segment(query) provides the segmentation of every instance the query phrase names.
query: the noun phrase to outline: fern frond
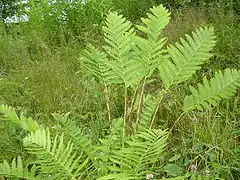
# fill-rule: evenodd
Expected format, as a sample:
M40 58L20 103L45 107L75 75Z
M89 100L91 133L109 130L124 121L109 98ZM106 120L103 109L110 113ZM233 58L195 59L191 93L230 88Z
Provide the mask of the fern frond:
M176 42L175 46L171 45L167 48L170 59L165 60L159 67L160 75L164 84L165 88L167 89L174 84L178 84L189 79L196 71L200 69L202 64L213 55L208 51L211 51L215 44L215 37L213 32L213 28L209 28L205 27L206 28L201 28L196 30L196 32L192 32L193 37L186 35L187 41L181 38L181 44L177 43ZM171 63L170 58L172 61Z
M106 64L113 70L108 73L108 80L114 83L124 83L126 87L128 87L134 84L137 84L140 78L139 75L141 72L142 67L137 58L135 58L135 51L132 50L136 47L132 41L132 38L135 34L133 29L131 23L125 19L122 15L119 15L115 12L109 14L107 18L107 26L103 27L105 38L107 44L104 48L106 52L110 58L110 61Z
M121 149L122 150L114 151L113 153L110 157L110 159L113 163L118 165L122 169L123 169L130 174L134 174L138 176L138 177L143 175L143 173L149 170L149 167L159 161L159 158L164 154L162 154L166 146L166 143L167 135L166 131L158 130L153 130L145 129L134 135L130 140L126 141L126 143L125 148ZM117 170L116 166L114 166L116 170Z
M135 36L133 39L138 48L137 52L139 57L135 57L140 59L138 61L142 63L140 64L144 67L141 74L143 75L141 76L148 76L152 74L158 65L160 65L164 60L164 52L165 54L166 50L162 49L166 41L165 40L167 39L163 38L159 40L155 41L154 41L147 39L145 39L141 37Z
M153 41L156 41L159 37L162 31L166 26L169 22L170 16L169 18L170 14L162 5L158 6L157 6L150 9L150 13L147 13L147 18L141 18L142 22L146 25L144 26L138 25L137 28L141 31L147 34L148 38Z
M109 66L106 65L107 61L108 63L107 54L99 50L93 46L94 45L89 44L86 50L85 50L81 59L83 62L84 67L88 70L89 73L99 80L107 84L111 84L111 80L110 83L108 77L112 77L115 75L110 73L114 73Z
M141 118L138 126L139 130L144 129L150 128L149 127L149 126L151 122L153 116L158 102L157 98L151 95L147 95L145 99L144 100L144 104L142 109Z
M15 157L13 160L11 164L9 164L5 159L2 164L1 162L0 165L0 176L11 178L26 179L30 180L37 179L41 179L35 176L35 166L32 166L31 170L26 167L24 167L21 157L17 157L17 160Z
M122 145L123 138L122 133L123 135L123 118L118 118L120 119L115 119L113 122L113 126L112 126L110 134L103 139L100 139L101 144L97 147L96 148L96 149L101 151L100 156L97 157L101 159L104 161L109 158L109 156L113 150L114 151L119 150L119 149Z
M192 94L190 96L186 96L184 100L184 108L183 106L184 111L186 111L196 109L201 110L204 108L208 109L212 107L212 106L216 106L218 102L222 99L231 98L229 97L233 96L236 91L239 86L240 88L240 71L238 70L232 69L225 69L224 72L219 71L215 73L215 77L211 79L208 81L206 77L203 80L203 84L198 84L198 89L191 87L190 86L190 90Z
M95 161L95 151L93 147L94 147L92 143L91 139L84 135L83 136L82 130L75 122L68 118L69 114L69 113L62 115L54 113L53 116L56 121L60 124L65 135L69 136L73 142L76 150L80 150L84 152L94 163Z
M130 174L126 173L119 173L117 174L110 174L99 178L96 180L135 180L139 178L139 175Z
M145 25L145 26L138 25L137 28L141 31L147 34L147 39L141 37L135 36L133 39L137 46L138 46L139 50L140 61L142 62L145 70L145 75L148 75L152 73L159 64L164 60L163 53L166 51L161 48L164 46L166 38L159 38L160 35L163 29L169 22L169 17L170 13L161 5L160 6L154 7L149 10L152 12L147 14L147 18L141 18L141 19Z
M73 179L80 175L81 171L87 163L88 159L84 160L81 164L81 156L77 156L73 151L73 145L70 140L67 145L64 144L63 135L59 136L57 134L52 142L49 130L39 129L34 132L31 132L24 140L24 146L28 151L28 152L36 155L37 159L35 163L40 170L41 174L46 174L50 176L55 179L69 178Z
M0 108L0 112L3 116L5 120L8 120L18 125L22 128L30 132L36 131L36 130L40 128L40 125L30 117L29 118L25 117L22 113L19 118L16 112L13 108L9 106L1 105Z

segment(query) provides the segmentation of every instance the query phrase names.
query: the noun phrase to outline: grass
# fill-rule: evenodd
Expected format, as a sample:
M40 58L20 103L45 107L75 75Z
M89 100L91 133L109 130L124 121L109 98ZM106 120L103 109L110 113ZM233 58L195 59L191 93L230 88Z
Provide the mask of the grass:
M62 41L59 46L49 44L44 36L36 30L25 34L12 36L6 34L1 36L0 43L1 52L0 57L0 102L4 104L10 105L37 119L45 124L54 124L51 113L57 112L64 113L71 111L71 118L86 127L86 129L91 130L91 134L95 139L104 136L107 123L105 114L106 110L104 102L104 97L101 96L102 88L94 80L84 76L84 71L79 60L80 54L85 44L73 39L68 39L68 41ZM168 161L172 156L170 152L182 155L176 161L182 168L188 171L191 164L196 164L199 173L205 173L209 170L215 177L226 177L232 179L239 177L240 171L240 165L239 161L240 153L239 144L240 90L237 95L230 101L225 101L218 107L211 111L200 114L196 114L196 119L190 119L187 117L183 117L176 126L173 131L173 135L170 140L169 152L167 156ZM211 69L223 69L227 67L240 69L240 30L239 17L231 11L224 11L220 9L212 8L205 9L200 7L185 8L172 12L172 19L164 33L169 38L168 43L176 42L180 37L202 25L210 25L214 26L218 42L214 50L214 56L204 67L202 71L198 73L199 78L205 74L212 75ZM0 141L0 159L11 159L21 153L21 143L18 136L22 136L20 131L10 125L0 121L0 127L2 134ZM159 111L156 126L164 128L171 128L176 118L180 112L170 113L174 109L180 105L168 102L166 108ZM122 101L122 97L121 92L113 92L112 98L116 102L110 106L113 106L113 114L117 115L121 108L118 102ZM86 33L86 37L80 37L83 39L89 38L91 42L98 42L100 47L102 36L97 34L90 34ZM174 98L183 99L184 88L180 87L176 91ZM4 147L11 147L7 149Z

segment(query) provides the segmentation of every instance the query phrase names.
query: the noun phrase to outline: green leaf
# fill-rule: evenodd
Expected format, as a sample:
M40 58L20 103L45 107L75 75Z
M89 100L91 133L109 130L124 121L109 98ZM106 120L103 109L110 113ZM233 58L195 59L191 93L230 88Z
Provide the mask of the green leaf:
M30 117L28 118L21 114L20 117L18 116L16 112L11 106L7 106L1 105L0 108L0 112L3 116L5 120L11 121L16 124L18 125L25 130L31 132L35 131L41 127L39 124Z
M5 159L2 164L1 162L0 165L0 176L12 178L14 177L20 179L30 179L28 180L36 179L36 180L41 179L35 176L35 165L30 168L26 167L23 166L23 162L21 157L18 156L16 160L16 158L14 158L10 165Z
M227 69L223 71L225 72L220 71L215 73L215 77L211 79L208 81L206 77L203 80L203 84L198 84L198 89L196 89L192 87L190 87L191 95L184 98L184 108L183 106L184 111L186 111L196 109L201 110L204 108L209 109L217 105L218 101L229 98L234 95L238 87L240 87L240 71L238 70L232 69Z
M169 164L163 167L163 168L166 173L167 171L168 176L175 176L173 177L181 175L183 171L182 170L178 165L174 164Z
M82 164L81 156L77 156L77 154L73 152L73 145L70 140L65 146L63 134L59 137L57 134L54 139L55 140L51 140L50 133L48 129L47 130L43 129L36 130L35 132L31 132L24 140L24 146L26 150L30 153L37 155L37 159L35 163L39 169L41 169L40 173L45 174L52 175L55 179L64 178L76 178L82 170L84 164L86 166L86 158Z
M137 28L141 31L147 34L148 38L153 41L156 41L159 37L162 31L166 26L169 22L169 17L170 13L161 5L157 6L156 6L150 9L150 13L147 13L147 18L141 18L142 22L146 25L144 26L138 25Z
M160 6L154 7L150 9L150 13L147 14L147 18L141 18L141 19L144 24L144 26L140 25L137 26L138 29L143 32L147 34L147 39L141 37L135 36L134 35L133 40L139 49L138 56L139 54L140 61L144 67L145 73L144 71L144 76L151 75L153 72L157 67L157 66L163 62L164 58L163 54L166 52L162 49L166 41L166 38L161 38L159 37L163 29L169 22L169 17L170 13L161 5Z
M135 49L135 45L132 40L135 33L131 23L125 19L122 15L118 15L115 11L114 13L110 13L107 17L106 27L103 27L105 38L107 45L103 47L108 55L109 60L106 64L112 71L108 71L107 78L109 82L119 84L124 83L126 87L132 86L136 84L140 81L141 77L139 74L141 74L141 70L142 68L141 63L139 63L134 50Z
M192 32L192 37L186 34L186 40L180 38L181 44L176 42L175 46L171 45L167 48L168 52L169 58L164 61L159 67L159 71L163 82L166 89L170 88L173 84L178 84L187 80L198 70L201 69L201 65L213 55L210 52L213 48L215 44L215 37L213 32L213 28L209 28L205 27L206 28L201 28L196 30L196 32Z

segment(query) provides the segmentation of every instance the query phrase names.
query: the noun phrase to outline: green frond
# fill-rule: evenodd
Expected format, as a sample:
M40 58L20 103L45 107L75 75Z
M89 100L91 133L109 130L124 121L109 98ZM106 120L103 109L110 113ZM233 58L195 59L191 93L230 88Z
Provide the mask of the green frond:
M201 65L213 55L208 52L212 50L215 44L215 37L213 32L213 28L209 28L205 27L206 28L201 28L196 30L196 32L192 32L192 37L186 34L186 40L180 38L181 44L177 43L174 45L176 46L170 45L167 50L170 58L165 60L159 67L160 75L166 89L175 84L178 84L189 79L197 70L201 69Z
M37 159L34 163L35 163L40 170L41 174L51 176L51 178L56 179L69 178L73 179L80 175L82 172L81 170L87 165L88 159L82 161L81 156L77 156L73 151L73 145L71 141L69 141L66 146L64 143L63 135L60 136L56 135L53 141L51 139L49 130L39 129L34 132L31 132L24 140L24 146L28 151L28 152L36 155Z
M114 119L111 130L110 134L103 139L100 139L101 144L95 149L100 150L101 154L101 155L97 157L101 159L105 162L109 157L109 156L112 152L113 151L120 150L118 149L122 146L123 136L123 118L118 118L120 119Z
M107 55L106 53L102 52L93 46L94 45L89 44L86 50L85 50L81 59L83 62L84 67L88 70L89 73L99 80L107 84L110 84L108 77L112 77L114 76L109 74L113 73L111 69L105 64L108 62Z
M169 22L170 16L169 18L170 14L162 5L160 5L150 9L150 13L147 13L147 18L141 18L142 22L146 25L144 26L138 25L137 28L141 31L147 34L148 38L151 40L156 42L158 39L162 31L166 26Z
M85 135L83 135L82 130L79 126L77 126L76 122L75 122L68 118L69 114L69 113L62 115L54 113L53 116L56 121L60 124L64 134L71 138L72 142L73 141L75 149L78 151L83 151L94 163L95 159L95 151L93 147L94 147L90 138L89 138Z
M35 166L31 166L33 167L30 169L26 167L24 167L21 157L17 157L17 158L18 159L14 158L10 165L5 159L2 164L1 162L0 165L0 176L11 178L26 179L31 180L40 179L35 176Z
M138 54L140 58L140 62L143 64L145 72L144 76L148 75L152 75L151 74L160 63L164 60L164 56L162 55L166 52L162 48L166 42L166 38L159 38L160 35L163 29L169 22L169 17L170 13L161 5L160 6L154 7L150 10L152 12L147 14L147 18L143 18L141 19L143 22L145 26L138 25L137 28L143 32L147 34L148 38L147 39L137 36L136 35L133 39L139 50Z
M144 104L142 110L141 117L138 127L141 131L141 129L145 129L149 128L149 126L151 122L153 116L156 109L157 104L158 102L157 98L151 95L147 95L145 99L144 100Z
M119 173L117 174L110 174L99 178L96 180L135 180L139 178L140 177L133 174L123 173Z
M125 145L123 149L115 151L113 153L110 157L110 159L115 166L113 165L114 166L117 172L117 164L122 170L123 171L128 172L130 174L134 174L139 177L143 177L144 172L151 170L149 168L157 162L158 162L160 158L163 154L163 152L166 146L167 135L166 131L158 130L153 130L145 129L136 134L129 140L125 141Z
M187 177L181 176L176 176L178 177L166 178L164 177L160 179L162 180L183 180L187 179Z
M35 131L40 128L40 125L30 117L28 118L21 114L19 118L16 112L13 108L9 106L1 105L0 108L0 112L4 118L4 119L12 122L18 125L22 128L30 132Z
M164 60L164 53L167 51L161 48L164 46L166 38L163 38L159 40L155 41L136 36L133 39L138 48L137 52L139 57L135 57L140 59L138 61L142 63L140 64L144 67L141 74L144 76L148 76L152 74L158 65L160 65Z
M234 95L234 94L239 86L240 88L240 71L238 70L225 69L224 72L219 71L215 73L215 77L211 79L208 81L206 77L203 80L203 84L198 84L198 89L191 87L190 86L190 90L192 94L190 96L186 96L184 100L184 108L183 106L184 111L186 111L196 109L201 110L204 108L208 109L212 107L212 106L216 106L218 102L222 99L229 98Z
M142 67L138 60L135 56L136 56L135 51L132 50L136 47L132 41L132 39L135 33L133 28L131 28L131 23L125 19L122 15L118 15L116 12L108 14L107 20L106 27L103 27L105 38L107 44L104 48L106 52L110 58L110 61L106 64L113 70L108 72L108 81L111 81L113 83L123 83L127 87L132 85L137 84L140 79L139 75L141 71Z

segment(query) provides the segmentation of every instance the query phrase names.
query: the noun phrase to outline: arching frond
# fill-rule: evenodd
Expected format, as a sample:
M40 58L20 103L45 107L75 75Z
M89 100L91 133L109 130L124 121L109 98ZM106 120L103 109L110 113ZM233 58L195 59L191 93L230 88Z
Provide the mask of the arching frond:
M73 151L73 145L71 141L68 142L67 145L64 144L63 135L59 136L57 134L52 142L49 130L39 129L34 132L31 132L24 140L24 146L28 151L28 152L36 155L37 159L35 163L40 170L41 174L48 175L53 179L62 179L64 176L66 180L68 178L74 179L81 174L81 170L84 168L88 161L88 159L82 161L81 156L77 156Z
M9 106L1 105L0 108L0 112L3 116L5 120L8 120L18 125L22 128L30 132L35 131L40 128L40 125L30 117L29 118L25 117L22 113L19 118L16 112L13 108Z
M159 66L160 75L164 84L165 88L167 89L174 84L178 84L189 79L196 71L200 69L202 64L208 59L212 56L210 52L215 44L215 37L213 32L213 28L209 28L205 27L206 28L201 28L196 30L196 32L192 32L192 37L186 35L187 41L181 38L181 44L177 43L176 42L175 46L171 45L168 49L168 53L170 58L164 61L164 63Z
M75 149L79 151L83 151L94 163L95 161L95 151L94 147L90 138L89 138L85 135L83 135L82 130L75 122L68 118L69 113L62 115L54 113L53 115L55 119L60 124L64 134L70 137L74 144Z
M131 23L125 19L122 15L118 15L116 12L108 14L106 26L107 27L103 27L105 38L106 43L107 41L107 46L104 47L107 53L111 60L106 64L112 69L112 72L109 71L108 77L108 81L110 81L113 83L124 83L126 87L128 87L134 84L137 84L140 78L139 77L142 67L137 58L135 58L135 51L132 50L136 47L132 41L132 37L133 37L135 33L133 28L131 28Z
M26 167L24 167L21 157L16 157L18 158L14 158L10 165L5 159L2 164L1 162L0 165L0 176L11 178L23 179L32 180L37 180L41 178L36 177L35 174L35 166L33 166L30 169Z
M184 100L184 111L186 111L194 109L202 110L204 108L208 109L212 106L218 105L217 104L217 102L222 99L231 97L236 91L239 86L240 88L240 70L235 70L227 69L223 72L220 71L214 74L216 76L208 81L206 77L203 80L203 84L198 84L198 89L191 87L190 86L190 90L192 94L190 96L186 96Z

